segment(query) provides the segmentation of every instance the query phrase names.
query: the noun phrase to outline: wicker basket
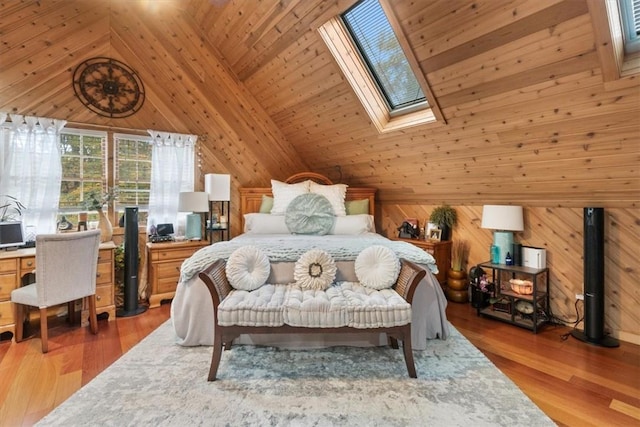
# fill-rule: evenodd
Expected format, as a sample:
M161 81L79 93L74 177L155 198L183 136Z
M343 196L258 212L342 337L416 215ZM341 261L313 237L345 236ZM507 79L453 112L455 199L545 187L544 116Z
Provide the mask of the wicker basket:
M513 279L510 280L511 289L518 294L529 295L533 293L533 284L530 280Z

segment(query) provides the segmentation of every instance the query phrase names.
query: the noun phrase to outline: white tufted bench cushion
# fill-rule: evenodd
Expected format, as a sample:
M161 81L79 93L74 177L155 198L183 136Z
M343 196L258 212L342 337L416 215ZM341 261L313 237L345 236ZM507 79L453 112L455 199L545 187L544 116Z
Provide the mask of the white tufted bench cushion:
M282 307L286 293L287 285L282 285L266 284L253 291L237 290L232 290L226 298L222 301L218 307L218 324L222 326L266 326L273 327L282 326L284 323L282 312Z
M399 295L396 291L389 289L375 290L356 282L341 282L340 288L348 303L349 321L348 326L360 329L400 326L410 323L412 314L411 309L411 305Z
M348 325L347 302L342 292L338 286L331 286L325 290L304 289L296 284L289 284L287 294L285 298L283 313L284 323L291 326L317 328L343 327Z

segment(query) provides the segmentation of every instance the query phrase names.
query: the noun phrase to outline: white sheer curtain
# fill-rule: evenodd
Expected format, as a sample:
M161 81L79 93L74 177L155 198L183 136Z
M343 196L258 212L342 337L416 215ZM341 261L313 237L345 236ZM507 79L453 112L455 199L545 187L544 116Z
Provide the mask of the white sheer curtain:
M56 218L59 202L62 171L59 138L66 121L40 117L16 115L10 114L11 122L2 124L2 144L0 158L2 167L0 171L0 194L12 195L27 207L22 217L23 225L36 227L37 233L54 233L56 229ZM5 114L0 119L6 120Z
M151 182L149 204L149 216L147 224L148 229L153 225L164 223L173 223L176 234L184 234L184 220L186 213L178 213L178 200L180 191L194 191L194 170L195 146L197 139L195 135L171 133L152 130L147 130L152 138L153 149L152 154L152 161Z

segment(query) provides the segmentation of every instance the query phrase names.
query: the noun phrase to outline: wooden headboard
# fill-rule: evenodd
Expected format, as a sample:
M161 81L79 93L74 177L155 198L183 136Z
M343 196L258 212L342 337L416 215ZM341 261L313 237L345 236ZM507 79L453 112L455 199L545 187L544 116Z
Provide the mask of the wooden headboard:
M240 209L241 230L244 230L244 214L259 212L262 201L262 195L273 197L271 187L246 187L240 189L241 204ZM369 214L374 216L375 210L375 198L376 188L368 187L352 187L350 185L347 189L345 200L356 200L369 199ZM330 179L320 174L309 172L303 172L291 176L284 181L287 183L293 183L302 182L306 180L311 180L317 183L327 185L332 185L333 183Z

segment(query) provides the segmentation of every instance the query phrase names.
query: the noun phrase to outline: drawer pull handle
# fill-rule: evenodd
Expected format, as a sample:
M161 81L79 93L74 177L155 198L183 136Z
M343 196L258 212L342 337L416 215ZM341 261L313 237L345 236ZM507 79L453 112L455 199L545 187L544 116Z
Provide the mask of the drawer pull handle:
M101 300L101 296L100 295L96 295L96 300L99 301Z
M180 271L180 267L176 267L176 269L179 273Z
M98 273L97 272L96 277L100 277L101 275L102 274Z
M33 267L33 262L32 261L28 261L27 264L27 266L31 267L32 265Z

